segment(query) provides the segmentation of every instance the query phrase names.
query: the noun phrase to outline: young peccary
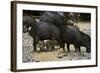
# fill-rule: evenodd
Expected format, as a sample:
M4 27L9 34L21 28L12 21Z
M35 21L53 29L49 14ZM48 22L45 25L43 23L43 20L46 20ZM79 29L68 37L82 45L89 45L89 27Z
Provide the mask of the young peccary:
M75 48L77 52L77 50L81 51L81 45L82 46L86 48L86 52L89 53L91 52L91 39L89 35L85 33L80 31L81 38L80 41L79 45L80 47L77 48L76 46ZM67 47L69 49L70 44L68 42ZM75 44L73 45L75 46Z
M46 50L52 51L53 50L57 49L59 45L59 43L55 40L46 40L44 45L46 46Z
M41 51L52 51L58 49L60 47L58 42L55 40L42 40L44 41L39 41L37 45L38 49L39 47Z
M67 43L68 44L67 47L68 51L70 51L69 47L69 43L70 44L74 44L74 45L77 51L77 48L80 48L80 44L81 36L79 30L74 26L66 25L68 26L64 26L60 28L61 32L60 36L61 36L62 43L62 47L65 52L65 43Z
M60 34L62 42L62 47L65 52L65 44L66 42L68 51L70 51L70 47L69 49L70 44L74 44L75 49L80 51L81 50L80 47L82 46L86 47L86 52L91 52L91 47L90 42L91 44L91 40L90 36L85 33L81 32L80 29L75 26L68 25L66 26L62 26L59 28L61 32Z

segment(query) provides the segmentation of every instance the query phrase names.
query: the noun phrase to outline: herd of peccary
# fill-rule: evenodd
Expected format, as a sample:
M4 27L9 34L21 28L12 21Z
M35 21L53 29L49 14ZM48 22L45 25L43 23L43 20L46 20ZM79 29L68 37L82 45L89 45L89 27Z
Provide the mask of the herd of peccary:
M33 19L31 15L24 15L23 18L23 30L24 34L26 32L30 33L29 34L33 39L34 52L35 51L37 51L36 47L39 41L50 40L56 40L58 43L61 49L62 47L64 52L65 50L65 43L67 44L67 48L69 52L70 51L70 47L69 49L70 44L73 44L75 48L76 51L81 51L81 46L86 47L86 52L90 53L91 51L91 39L89 35L81 31L80 31L79 27L74 25L74 22L73 24L71 18L70 21L72 22L65 23L64 14L63 12L53 12L47 11L43 13L38 20L37 22L37 19ZM69 17L72 18L73 20L73 17Z

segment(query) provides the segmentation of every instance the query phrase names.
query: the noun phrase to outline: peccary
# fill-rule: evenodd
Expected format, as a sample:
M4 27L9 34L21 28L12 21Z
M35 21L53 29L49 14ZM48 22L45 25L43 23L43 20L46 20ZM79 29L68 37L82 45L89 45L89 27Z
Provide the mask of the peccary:
M75 17L74 18L74 13L70 12L66 13L65 14L65 23L68 25L72 25L73 26L74 25L74 21Z
M57 41L55 40L42 40L44 41L39 41L37 45L38 48L42 51L51 51L56 50L60 47Z
M43 41L44 40L49 40L47 39L52 40L57 40L59 43L60 45L60 40L59 36L60 32L58 28L53 24L46 22L41 22L43 21L39 22L38 22L34 24L29 32L29 34L33 37L34 41L33 40L34 51L36 51L36 46L39 40Z
M55 40L45 40L44 46L46 47L46 50L53 51L51 50L56 50L59 46L58 42Z
M32 16L30 16L26 15L28 16L23 16L23 32L30 32L28 33L32 36L33 40L33 44L35 52L36 50L36 46L39 40L48 40L46 39L53 40L57 40L59 44L61 43L59 37L60 32L58 28L57 26L56 28L54 21L56 18L53 19L48 16L49 20L48 18L48 21L41 20L41 18L38 22L34 20L33 20ZM60 20L60 15L56 13L52 15L57 15L59 18ZM42 18L45 19L46 17L45 18L44 14ZM53 22L49 22L50 18ZM30 29L28 28L31 27ZM58 22L59 24L59 21Z
M76 49L79 48L80 48L80 43L81 37L80 33L78 29L77 30L75 26L66 25L68 26L65 26L61 28L61 32L60 37L61 37L63 50L65 51L65 46L64 48L65 43L70 44L74 44L74 45ZM68 49L68 51L70 51L69 46L70 45L67 45Z
M86 52L90 53L91 52L91 39L89 35L81 31L78 29L78 32L75 32L76 34L75 36L77 37L75 38L76 40L72 42L69 42L67 41L67 47L69 52L70 51L69 45L70 46L70 44L73 44L75 46L75 49L76 51L81 51L81 46L86 47ZM76 45L74 42L78 42ZM77 30L77 28L75 28ZM77 34L77 33L79 33ZM74 33L74 32L73 33ZM77 41L78 40L78 41Z

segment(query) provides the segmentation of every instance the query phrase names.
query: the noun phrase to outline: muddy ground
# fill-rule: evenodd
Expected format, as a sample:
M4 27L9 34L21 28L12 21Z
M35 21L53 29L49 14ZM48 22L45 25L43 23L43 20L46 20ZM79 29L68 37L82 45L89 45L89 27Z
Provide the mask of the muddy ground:
M66 49L66 53L65 51L64 53L62 48L56 48L55 50L51 51L35 52L33 50L33 44L32 46L33 41L32 37L29 36L28 33L23 33L23 44L22 42L23 48L23 54L22 52L23 56L22 59L23 57L23 61L24 63L31 62L41 62L54 61L58 61L73 60L78 60L91 59L91 53L86 53L86 48L85 47L81 47L81 53L75 51L75 49L72 44L70 47L70 50L72 51L68 52L67 51L67 47ZM90 31L90 29L91 25L90 27L90 22L79 22L74 24L77 25L80 29L81 31L87 33L89 36L90 34L91 29ZM38 50L39 50L39 49L37 46Z

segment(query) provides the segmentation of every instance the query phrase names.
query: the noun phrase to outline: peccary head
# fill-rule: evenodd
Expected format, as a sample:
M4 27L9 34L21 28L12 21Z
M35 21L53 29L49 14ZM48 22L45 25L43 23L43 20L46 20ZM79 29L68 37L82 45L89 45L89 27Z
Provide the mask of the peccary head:
M32 16L26 15L27 16L23 16L23 32L25 33L29 31L27 30L31 30L30 29L36 21L34 20L33 20Z

